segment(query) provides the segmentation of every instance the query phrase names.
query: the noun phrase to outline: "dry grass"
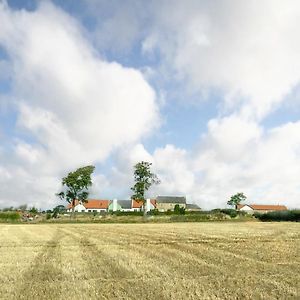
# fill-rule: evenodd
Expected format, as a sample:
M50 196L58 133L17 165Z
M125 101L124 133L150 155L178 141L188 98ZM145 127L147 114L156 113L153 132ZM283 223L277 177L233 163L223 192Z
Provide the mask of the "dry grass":
M0 299L300 299L300 223L293 223L174 223L172 224L56 224L34 225L0 225Z

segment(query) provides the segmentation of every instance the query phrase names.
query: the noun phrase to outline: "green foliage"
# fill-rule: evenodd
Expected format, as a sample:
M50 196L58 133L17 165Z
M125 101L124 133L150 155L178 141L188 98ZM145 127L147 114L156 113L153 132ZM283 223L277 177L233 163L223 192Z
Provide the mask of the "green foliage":
M235 209L221 209L220 212L230 216L232 218L233 218L237 217L238 213Z
M247 197L242 193L238 193L234 195L233 195L227 203L227 204L232 206L236 206L241 203L241 202L246 200Z
M66 211L66 207L63 205L59 205L57 206L52 210L56 210L60 213L62 213Z
M57 194L61 199L65 199L68 203L72 203L74 205L76 199L82 202L87 202L88 194L88 189L92 184L91 176L95 168L94 166L86 166L79 168L74 172L70 172L67 176L62 179L62 184L65 188L65 190Z
M289 221L300 222L300 210L289 210L285 211L275 211L261 214L259 213L255 213L254 216L262 221Z
M46 216L47 221L48 220L51 219L51 213L47 213Z
M178 205L177 203L174 208L174 214L180 215L184 215L185 213L185 209L184 207L180 207L179 203Z
M7 207L2 209L3 213L4 212L14 211L14 207L12 205L11 207Z
M27 204L23 204L21 205L16 209L23 211L26 211L27 207Z
M158 179L157 175L151 172L151 163L143 161L141 161L134 166L134 179L135 183L133 187L130 189L132 190L134 194L132 195L131 199L145 203L146 199L145 198L145 192L149 190L150 187L154 184L159 184L160 180Z
M29 212L32 214L37 214L38 213L38 209L33 206L33 207L30 208Z
M198 222L209 221L210 219L210 215L204 214L191 214L189 215L174 215L170 217L170 222Z
M155 209L149 211L148 214L150 215L154 215L152 216L156 215L159 215L160 214L159 210L155 208Z
M18 213L14 212L0 212L0 222L14 222L20 220L20 215Z
M112 215L121 216L143 216L143 212L141 211L114 211L116 212L111 212Z

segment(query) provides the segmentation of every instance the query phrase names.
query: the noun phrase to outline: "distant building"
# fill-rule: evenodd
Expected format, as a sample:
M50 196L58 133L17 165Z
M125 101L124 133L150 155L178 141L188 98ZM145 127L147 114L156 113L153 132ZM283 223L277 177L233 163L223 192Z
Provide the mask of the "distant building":
M201 208L196 204L186 204L186 211L201 211Z
M241 204L237 205L237 210L242 211L244 211L248 213L252 213L256 212L263 213L274 211L283 211L287 210L287 207L283 205L268 205L246 204Z
M132 204L132 200L117 200L118 207L121 208L118 210L123 211L133 211Z
M146 199L146 210L147 212L156 208L156 199ZM132 200L132 207L134 211L143 211L143 202L141 201Z
M122 200L114 199L114 201L113 199L109 205L108 210L109 211L143 211L143 203L142 201L128 200ZM152 210L156 208L156 200L152 199L147 199L146 202L146 210L148 211Z
M181 207L186 208L186 198L182 196L178 197L179 196L157 196L156 201L156 207L158 210L162 212L170 210L174 210L176 204L177 204Z
M104 200L92 199L88 199L88 202L84 203L79 202L81 201L76 200L75 202L75 206L74 211L79 212L103 212L107 211L110 201L111 200ZM67 212L72 212L72 204L70 203L67 207Z

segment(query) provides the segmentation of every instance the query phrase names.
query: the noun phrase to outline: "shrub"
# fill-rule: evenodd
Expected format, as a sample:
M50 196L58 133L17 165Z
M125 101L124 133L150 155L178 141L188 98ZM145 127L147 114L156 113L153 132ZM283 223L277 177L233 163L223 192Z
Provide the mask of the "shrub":
M176 204L174 208L174 214L179 215L184 215L185 213L185 209L184 207L180 207L179 204Z
M173 215L170 219L171 222L197 222L206 221L210 220L210 215L204 214L190 214L188 215Z
M5 222L11 222L18 221L20 219L20 215L18 213L14 212L1 212L0 215L0 221Z
M116 212L111 212L112 215L121 216L143 216L143 211L126 211L128 212L124 211L114 211Z
M230 216L231 218L235 218L238 214L238 212L234 209L223 209L221 210L220 211L220 212Z
M257 213L254 214L254 216L262 221L290 221L299 222L300 220L300 210L288 210L286 211L275 211L261 214Z
M158 209L154 209L150 211L147 213L150 215L159 215L160 213Z

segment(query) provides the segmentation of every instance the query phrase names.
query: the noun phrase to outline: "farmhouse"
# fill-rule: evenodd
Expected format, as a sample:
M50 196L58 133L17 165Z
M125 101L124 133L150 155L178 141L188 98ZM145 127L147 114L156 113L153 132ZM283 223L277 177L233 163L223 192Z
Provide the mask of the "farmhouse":
M264 213L274 211L282 211L287 210L287 207L283 205L266 205L248 204L241 204L237 205L237 210L242 211L244 211L248 213L256 213L254 212Z
M88 202L86 203L81 203L80 201L76 200L75 204L75 208L74 211L79 212L102 212L107 211L110 201L111 200L102 200L92 199L88 199ZM67 207L67 212L72 212L72 204L69 204Z
M108 207L108 211L133 211L131 205L131 200L121 200L113 199L110 203Z
M126 212L126 211L128 212L129 211L133 211L132 206L132 200L117 200L118 207L121 209L118 209L118 210Z
M177 206L177 204L181 207L186 208L186 198L182 196L181 197L175 196L157 196L156 201L156 207L158 210L162 212L170 210L174 210L176 204Z
M129 200L119 200L115 199L111 201L108 207L108 211L142 211L143 209L143 204L141 201ZM147 199L146 202L146 210L149 211L156 208L156 200L152 199L153 200Z
M156 208L156 200L154 199L146 199L146 210L147 212ZM143 203L142 201L138 201L132 200L132 207L134 211L142 211L143 209Z

